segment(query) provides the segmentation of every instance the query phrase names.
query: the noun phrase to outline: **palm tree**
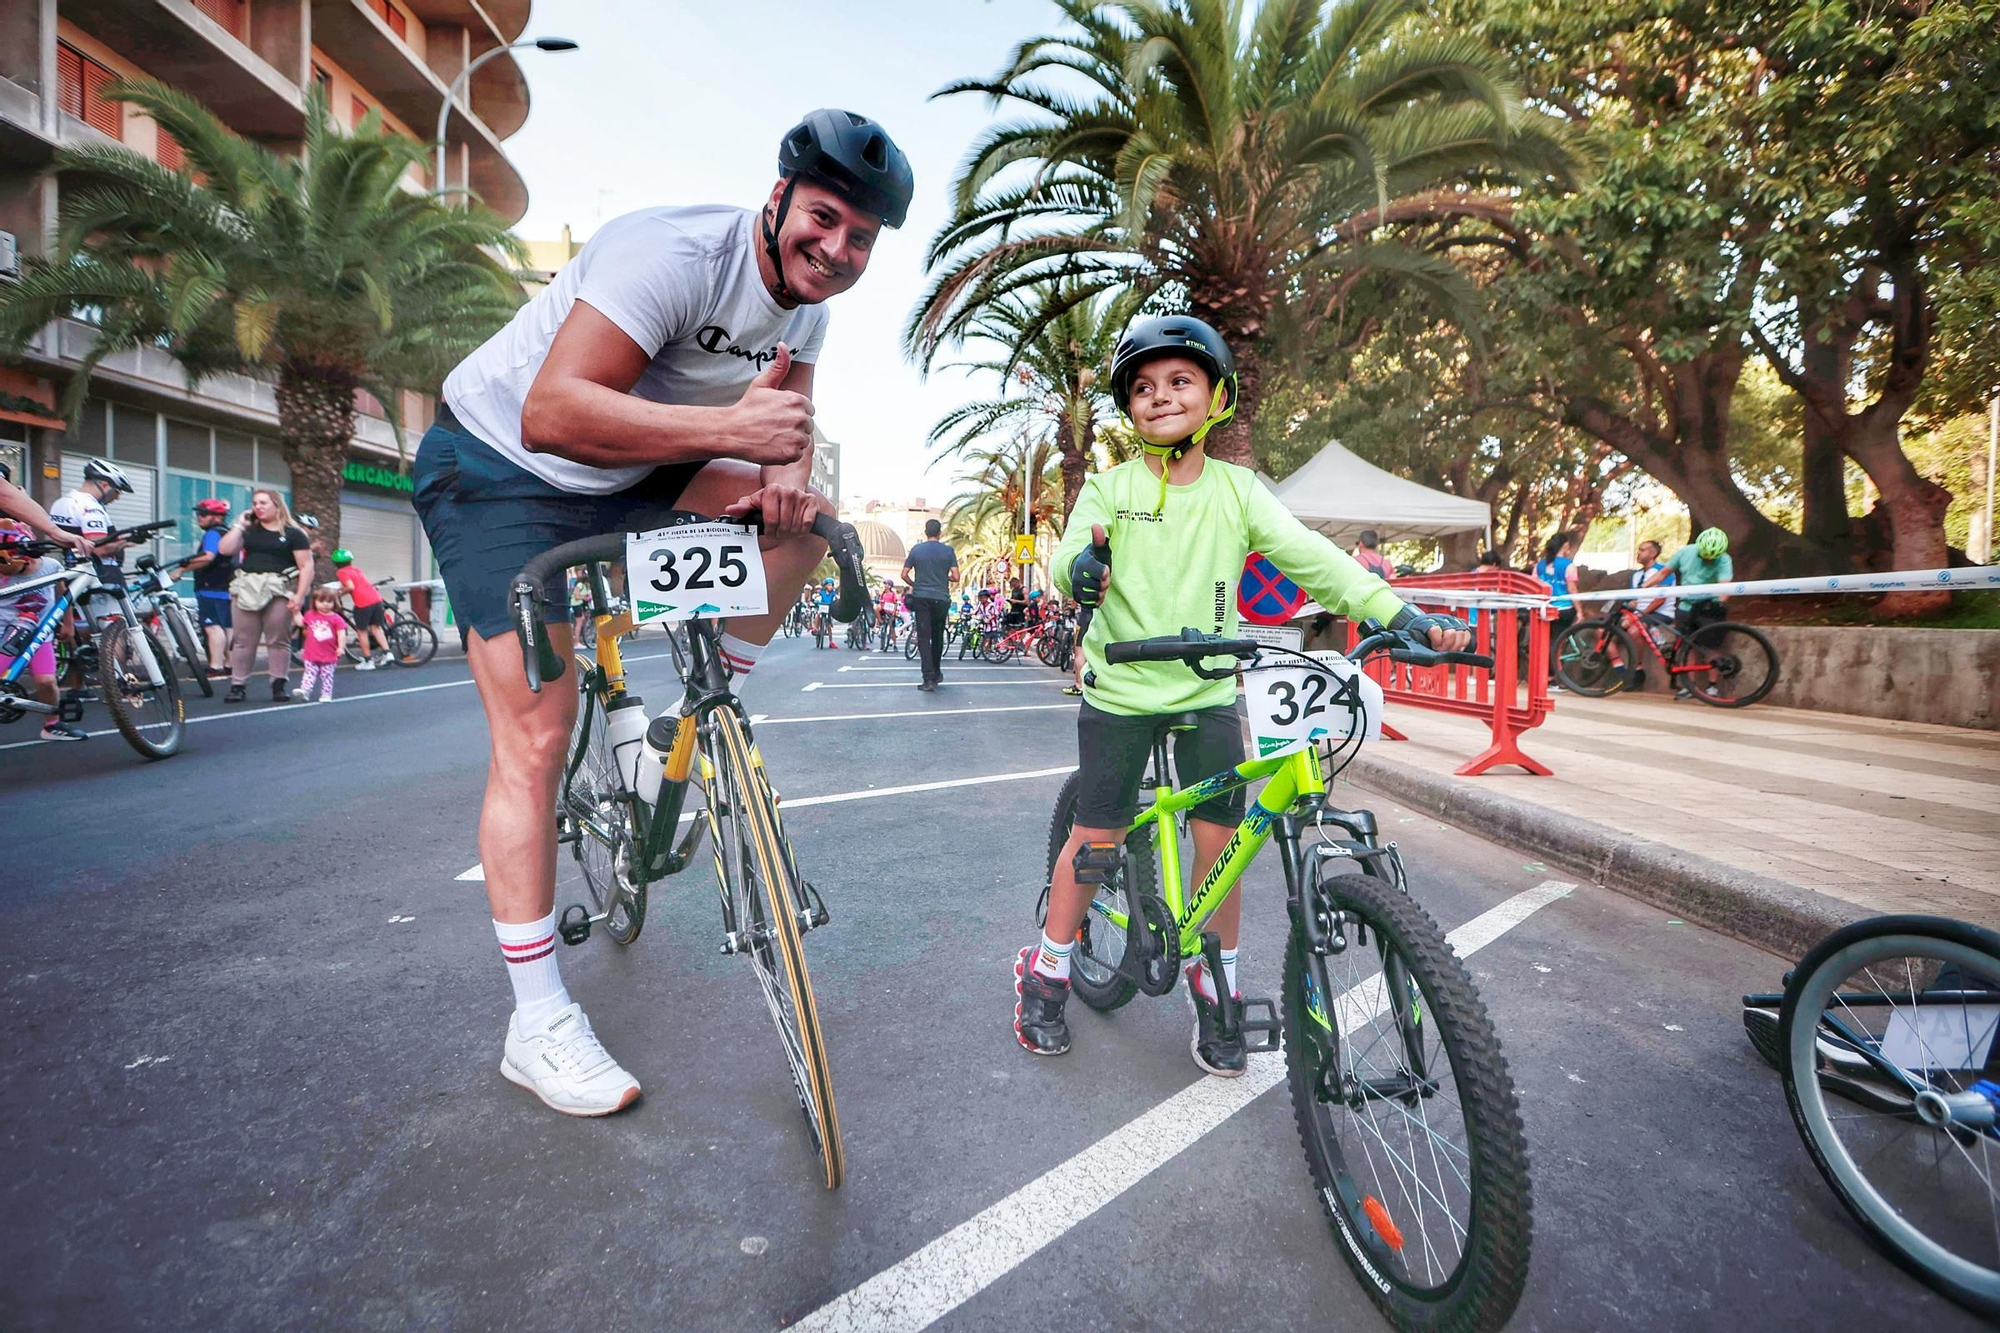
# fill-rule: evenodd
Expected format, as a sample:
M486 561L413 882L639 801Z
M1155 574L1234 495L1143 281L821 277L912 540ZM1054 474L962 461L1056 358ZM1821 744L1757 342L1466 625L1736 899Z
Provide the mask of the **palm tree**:
M1030 507L1038 533L1059 533L1063 511L1056 508L1061 494L1061 453L1050 440L1019 433L1008 439L965 448L960 454L971 468L958 477L962 488L945 502L945 526L954 533L953 546L972 567L988 561L1010 561L1013 537L1022 533L1021 519L1024 494L1030 494Z
M1001 428L1050 429L1060 455L1062 514L1070 511L1095 458L1099 432L1118 412L1102 389L1103 370L1140 296L1132 290L1082 301L1063 283L1046 283L999 299L974 313L962 336L991 350L992 355L978 361L954 363L957 367L994 373L1002 385L998 396L965 404L940 419L929 432L929 443L943 445L939 455L958 453Z
M1059 278L1074 303L1126 286L1161 308L1183 308L1215 325L1237 352L1241 392L1234 420L1210 449L1246 465L1268 356L1327 334L1356 345L1374 334L1367 303L1413 287L1472 328L1477 305L1471 286L1446 256L1461 223L1485 223L1485 239L1512 226L1510 205L1477 191L1521 173L1567 176L1577 163L1562 126L1527 109L1500 56L1472 36L1425 25L1412 0L1267 0L1247 24L1242 0L1055 0L1076 31L1027 39L995 78L950 83L938 94L980 93L1042 114L995 125L974 144L956 181L956 214L931 241L926 264L938 275L912 319L905 341L921 363L941 344L966 335L994 304L1033 284ZM1048 71L1089 92L1072 94L1042 82Z
M96 338L65 391L64 411L73 416L80 406L93 368L120 350L157 345L178 360L192 382L229 371L275 381L281 450L292 473L295 507L319 516L325 546L340 544L339 497L359 389L379 400L401 439L400 389L435 389L452 366L508 319L522 298L514 272L495 255L519 259L520 247L497 216L481 208L455 209L404 185L405 172L427 160L421 143L384 130L373 112L352 135L340 132L317 89L309 96L303 152L289 157L236 135L191 97L154 81L112 84L105 95L139 106L181 145L186 166L176 172L122 146L84 146L61 149L55 167L79 184L65 196L55 253L28 263L21 282L0 294L0 349L17 350L53 319L95 310Z

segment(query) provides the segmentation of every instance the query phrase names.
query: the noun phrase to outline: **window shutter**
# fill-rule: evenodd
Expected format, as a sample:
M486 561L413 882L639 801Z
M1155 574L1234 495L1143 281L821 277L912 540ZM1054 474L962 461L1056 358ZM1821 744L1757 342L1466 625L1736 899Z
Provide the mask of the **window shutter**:
M185 160L181 145L165 128L156 124L156 141L155 156L160 165L170 170L179 171L185 166Z
M121 105L104 97L102 90L116 78L107 67L86 58L83 65L84 106L83 117L88 124L115 139L122 138L122 114Z
M58 43L57 76L59 110L81 120L84 114L83 71L83 58L77 50L66 43Z
M385 20L393 33L400 38L407 38L407 20L401 11L390 5L385 2L383 6Z
M368 113L368 105L360 96L351 96L351 115L350 128L358 128Z

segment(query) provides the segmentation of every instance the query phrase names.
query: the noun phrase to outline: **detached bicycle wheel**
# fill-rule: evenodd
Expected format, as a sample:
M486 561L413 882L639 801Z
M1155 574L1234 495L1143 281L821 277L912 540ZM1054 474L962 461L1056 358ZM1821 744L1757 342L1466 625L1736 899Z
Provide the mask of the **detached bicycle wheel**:
M608 738L607 715L595 688L597 669L588 657L579 656L576 663L581 698L558 803L558 838L568 840L590 896L590 916L603 918L599 924L618 945L634 943L643 928L647 905L647 887L632 880L635 839L631 800L620 778Z
M1833 933L1802 958L1786 989L1779 1025L1781 1070L1793 1119L1821 1175L1850 1214L1897 1263L1936 1290L1991 1319L2000 1315L2000 1061L1996 1061L1996 1027L2000 1027L2000 934L1945 918L1902 915L1863 920Z
M1709 624L1682 639L1676 665L1702 668L1675 673L1675 680L1687 686L1697 699L1719 707L1744 707L1763 699L1777 683L1777 655L1766 635L1747 625L1723 621Z
M123 620L114 620L103 625L98 646L98 676L102 700L119 732L136 751L149 760L168 758L178 751L184 734L184 709L172 660L155 637ZM144 657L149 649L162 681L154 685Z
M1115 882L1094 886L1071 958L1072 991L1089 1006L1101 1012L1111 1012L1127 1004L1137 992L1136 980L1118 971L1127 951L1127 924L1136 896L1157 894L1158 869L1153 857L1152 838L1148 832L1128 833L1124 866ZM1049 832L1047 858L1048 882L1052 883L1056 864L1075 824L1075 812L1080 794L1080 773L1070 773L1059 792Z
M1374 877L1340 873L1321 884L1310 908L1331 914L1339 949L1323 958L1308 953L1299 930L1292 931L1283 974L1284 1038L1291 1101L1309 1169L1337 1242L1364 1289L1396 1329L1476 1333L1499 1329L1512 1315L1524 1289L1529 1263L1532 1205L1525 1139L1514 1089L1495 1034L1471 977L1432 918L1404 892Z
M802 945L799 915L810 908L783 836L775 800L760 766L754 763L740 716L727 706L711 711L704 726L704 754L713 772L705 785L712 847L719 888L732 915L775 1025L813 1147L820 1154L827 1189L839 1188L845 1173L844 1151L816 1006Z
M1623 630L1608 622L1599 620L1570 625L1556 640L1553 651L1557 676L1565 688L1587 697L1602 697L1627 687L1638 664L1634 646Z

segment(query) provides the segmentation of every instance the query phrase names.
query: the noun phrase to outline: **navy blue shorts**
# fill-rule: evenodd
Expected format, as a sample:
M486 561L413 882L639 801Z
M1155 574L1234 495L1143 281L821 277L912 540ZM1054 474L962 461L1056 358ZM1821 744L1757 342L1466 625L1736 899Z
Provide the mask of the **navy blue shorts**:
M232 629L232 600L228 594L214 595L197 592L196 599L200 625L205 626L216 626L226 631Z
M648 516L668 511L704 464L700 461L662 466L627 490L603 496L568 493L514 464L494 448L466 432L442 404L437 419L421 440L413 466L414 504L437 559L463 645L472 630L489 639L508 634L514 625L509 582L532 558L561 544L606 532L646 529ZM565 623L568 604L564 573L557 570L543 591L543 616L546 623Z

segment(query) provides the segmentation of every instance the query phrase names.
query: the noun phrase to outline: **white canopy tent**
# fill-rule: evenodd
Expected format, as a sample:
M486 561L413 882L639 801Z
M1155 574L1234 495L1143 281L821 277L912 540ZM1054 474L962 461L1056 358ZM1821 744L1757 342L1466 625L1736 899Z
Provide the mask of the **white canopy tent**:
M1333 441L1286 480L1273 484L1274 493L1298 519L1342 545L1350 545L1362 530L1373 528L1384 542L1431 538L1471 531L1490 532L1491 514L1487 503L1434 490L1381 470Z

